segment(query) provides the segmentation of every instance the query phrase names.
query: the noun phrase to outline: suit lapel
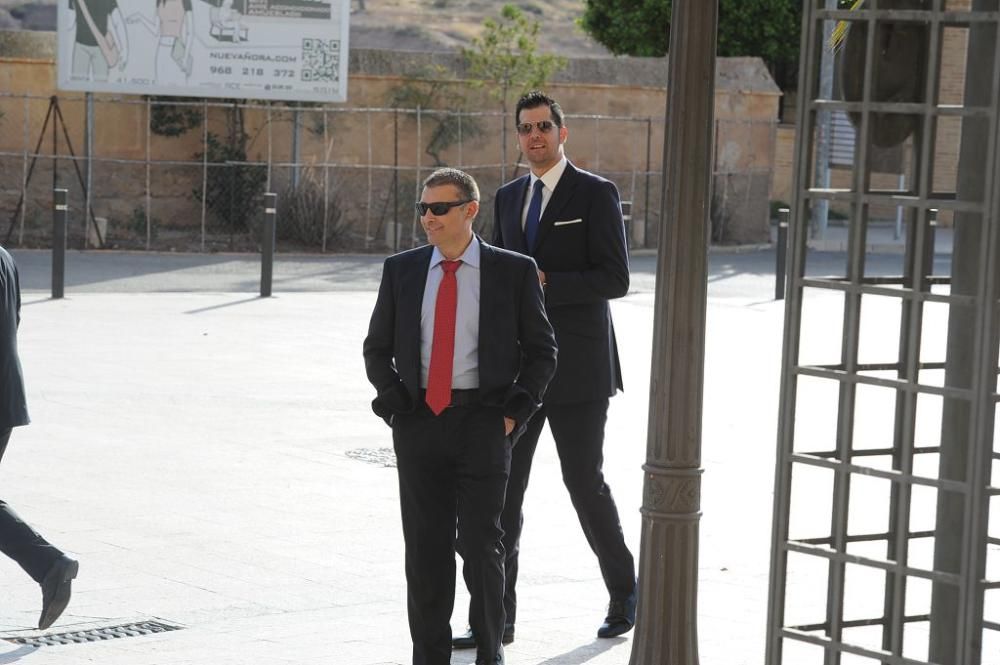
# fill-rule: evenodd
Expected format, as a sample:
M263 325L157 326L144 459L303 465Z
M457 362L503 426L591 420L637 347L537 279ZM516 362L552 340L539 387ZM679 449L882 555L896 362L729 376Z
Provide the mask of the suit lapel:
M573 198L573 194L578 182L578 173L571 163L567 161L566 167L541 217L538 234L536 241L535 250L542 246L546 238L563 209Z

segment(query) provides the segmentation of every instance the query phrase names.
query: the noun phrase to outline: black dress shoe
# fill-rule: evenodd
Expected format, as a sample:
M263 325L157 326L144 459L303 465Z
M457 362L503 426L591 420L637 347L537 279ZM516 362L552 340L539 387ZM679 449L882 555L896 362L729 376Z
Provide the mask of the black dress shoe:
M470 627L465 633L452 637L452 649L471 649L477 647L475 636ZM512 643L514 640L514 624L505 624L504 631L502 637L502 644L505 645Z
M43 604L38 626L41 631L50 627L59 617L68 605L71 595L71 581L78 575L79 563L66 555L62 555L52 566L41 583Z
M597 631L598 638L610 638L619 636L634 628L636 609L636 596L634 592L624 601L612 600L609 604L608 614L604 622Z
M475 637L470 627L466 632L452 637L452 649L467 649L476 648L476 644Z
M501 646L494 658L485 660L479 659L475 661L476 665L505 665L505 661L504 652Z

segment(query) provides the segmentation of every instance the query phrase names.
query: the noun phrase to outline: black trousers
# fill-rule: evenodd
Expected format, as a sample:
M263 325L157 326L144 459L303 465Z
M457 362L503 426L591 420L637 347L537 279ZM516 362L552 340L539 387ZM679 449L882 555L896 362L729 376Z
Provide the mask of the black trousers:
M523 523L522 507L530 473L533 456L544 424L548 420L560 461L563 478L587 541L597 557L600 569L611 600L624 600L634 593L636 583L634 559L625 542L616 505L603 475L603 442L609 399L579 403L543 406L530 420L526 430L513 448L511 467L501 525L504 532L503 543L506 553L504 607L507 624L514 625L516 618L516 584L518 573L519 540Z
M0 500L0 551L18 563L34 580L40 584L51 567L62 554L60 550L51 545L18 516L14 510L2 500ZM11 435L12 428L0 428L0 459L1 461Z
M470 622L479 637L477 662L493 663L500 648L503 627L504 557L500 521L511 458L510 438L506 436L501 408L474 405L450 407L436 417L424 406L414 413L394 417L393 438L397 461L404 542L409 627L413 644L413 665L448 665L451 657L451 617L455 597L456 546L462 551L470 594Z

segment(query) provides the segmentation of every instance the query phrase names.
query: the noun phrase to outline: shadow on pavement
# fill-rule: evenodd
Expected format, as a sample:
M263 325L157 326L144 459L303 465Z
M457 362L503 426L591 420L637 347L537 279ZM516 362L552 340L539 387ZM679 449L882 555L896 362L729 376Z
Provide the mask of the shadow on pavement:
M30 646L28 645L20 645L16 650L0 653L0 665L14 663L36 651L39 647Z
M628 641L627 637L618 637L609 639L598 639L589 644L583 645L563 654L558 655L539 662L538 665L581 665L601 654Z

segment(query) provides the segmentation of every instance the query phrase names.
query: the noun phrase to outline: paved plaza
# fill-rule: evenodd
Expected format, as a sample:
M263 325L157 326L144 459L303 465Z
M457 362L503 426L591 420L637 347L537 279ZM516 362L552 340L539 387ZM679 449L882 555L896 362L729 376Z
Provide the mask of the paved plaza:
M0 641L0 664L202 665L285 664L385 665L409 663L398 496L389 430L368 409L373 392L365 377L360 351L380 274L381 257L278 257L273 298L257 298L258 265L254 256L69 253L65 300L49 299L47 252L16 251L24 289L20 342L33 424L15 431L0 470L0 495L56 544L81 560L72 603L49 634L156 620L180 630L81 644L36 647ZM763 660L783 303L774 300L773 249L712 254L708 319L698 620L702 663L710 665L760 664ZM509 665L623 665L629 662L633 636L596 640L608 597L563 486L551 438L546 432L539 445L525 507L516 641L506 649ZM656 259L649 253L633 257L633 291L613 305L627 391L610 403L605 471L617 500L628 544L638 556ZM35 636L40 590L10 560L0 557L0 638ZM467 598L460 580L453 630L464 631ZM454 652L453 664L472 664L474 652ZM835 264L843 259L832 253L817 258Z

